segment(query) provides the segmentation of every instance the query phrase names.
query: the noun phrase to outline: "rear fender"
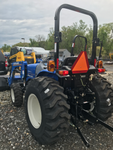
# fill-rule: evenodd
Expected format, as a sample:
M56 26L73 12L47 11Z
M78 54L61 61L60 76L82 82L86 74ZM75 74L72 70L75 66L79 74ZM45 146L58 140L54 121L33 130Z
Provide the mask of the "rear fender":
M52 72L50 72L46 70L44 70L40 71L37 75L37 77L42 76L44 76L55 79L57 82L58 80L58 76L56 75L56 71Z

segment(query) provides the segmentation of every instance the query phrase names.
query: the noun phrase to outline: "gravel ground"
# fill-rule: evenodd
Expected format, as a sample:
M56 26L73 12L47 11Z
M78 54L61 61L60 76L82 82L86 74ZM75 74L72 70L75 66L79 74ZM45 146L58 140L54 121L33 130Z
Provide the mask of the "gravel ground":
M61 139L54 145L48 146L40 145L35 141L31 135L25 118L24 107L18 108L14 107L11 102L10 94L9 90L4 92L0 92L0 98L1 96L0 103L0 150L14 150L12 149L21 150L88 150L113 150L113 140L112 142L113 137L113 133L104 127L98 124L91 126L91 125L80 122L81 131L87 139L90 144L90 148L87 148L82 141L80 137L77 133L76 129L70 126L69 129ZM113 86L113 73L109 73L104 75L112 84ZM113 127L113 116L107 120L107 123Z

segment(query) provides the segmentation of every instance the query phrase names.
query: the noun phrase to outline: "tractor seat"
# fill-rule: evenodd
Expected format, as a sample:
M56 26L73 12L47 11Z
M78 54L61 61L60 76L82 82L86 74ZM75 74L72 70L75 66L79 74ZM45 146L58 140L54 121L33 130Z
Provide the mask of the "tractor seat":
M74 56L69 56L71 57L66 57L63 63L62 62L62 66L67 66L72 67L72 66L77 58L77 55L76 57ZM90 62L91 58L88 58L88 61L90 65Z
M64 62L63 63L61 68L63 69L70 70L74 63L78 57L72 56L65 58ZM94 66L89 64L90 66L88 71L91 75L91 73L95 73L97 70ZM87 60L90 62L90 59Z
M62 65L63 66L67 66L72 67L73 64L77 58L78 57L72 56L68 57L66 57Z

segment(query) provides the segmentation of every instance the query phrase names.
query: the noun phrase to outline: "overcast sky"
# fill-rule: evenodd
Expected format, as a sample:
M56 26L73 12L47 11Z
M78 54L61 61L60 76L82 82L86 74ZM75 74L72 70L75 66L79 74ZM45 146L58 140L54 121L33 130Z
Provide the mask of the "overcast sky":
M110 23L113 22L113 0L61 0L0 0L0 47L1 47L5 44L10 45L10 46L16 43L22 42L24 41L20 38L25 38L25 42L29 42L29 38L35 38L36 35L43 35L47 38L48 32L49 34L49 30L52 26L54 29L54 17L56 9L62 4L67 4L65 3L72 5L94 12L96 15L98 20L98 24ZM86 24L91 24L92 26L92 20L89 16L78 13L64 9L61 12L60 19L61 19L60 23L60 27L63 26L67 26L71 25L75 22L80 22L78 21L82 19Z

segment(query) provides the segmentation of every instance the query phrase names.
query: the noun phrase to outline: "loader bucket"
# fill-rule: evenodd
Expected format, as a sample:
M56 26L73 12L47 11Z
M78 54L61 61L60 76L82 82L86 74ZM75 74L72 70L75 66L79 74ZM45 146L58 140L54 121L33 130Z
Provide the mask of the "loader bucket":
M8 85L7 78L3 77L0 77L0 91L3 91L11 89L10 88Z

